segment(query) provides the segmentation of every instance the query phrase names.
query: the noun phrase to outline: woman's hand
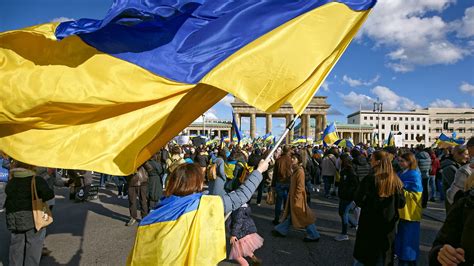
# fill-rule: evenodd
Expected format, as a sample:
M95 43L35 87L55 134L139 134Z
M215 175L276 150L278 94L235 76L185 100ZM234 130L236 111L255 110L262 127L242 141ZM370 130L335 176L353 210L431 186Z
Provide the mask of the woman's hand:
M456 249L450 245L446 244L440 249L440 250L437 258L439 263L444 266L453 266L457 265L462 262L465 262L464 255L464 251L461 247Z
M237 237L235 236L231 236L230 240L230 244L232 244L237 241Z
M258 167L257 168L257 170L261 173L266 172L269 166L270 159L260 160Z

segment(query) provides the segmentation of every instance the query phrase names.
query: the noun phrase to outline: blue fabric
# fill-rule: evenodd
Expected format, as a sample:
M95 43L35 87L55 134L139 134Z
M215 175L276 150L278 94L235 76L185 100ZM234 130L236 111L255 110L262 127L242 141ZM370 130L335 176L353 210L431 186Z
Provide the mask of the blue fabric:
M348 234L347 233L347 228L349 223L350 224L355 227L356 225L357 227L357 222L352 216L351 217L349 212L352 207L352 201L343 200L341 199L339 203L339 214L341 218L342 226L341 234L344 235Z
M3 160L4 159L0 158L0 182L8 182L9 170L5 168L3 168Z
M291 215L289 215L287 219L286 219L281 223L273 228L281 234L285 236L288 234L291 223ZM317 230L316 226L314 223L309 225L306 228L307 238L312 239L316 239L320 238L320 234Z
M281 0L243 0L239 1L219 0L115 0L104 20L82 19L60 23L56 30L56 38L61 39L71 35L79 35L83 41L101 51L140 66L160 76L180 82L194 84L221 62L241 48L249 43L292 19L332 1L328 0L295 1ZM356 11L368 10L375 5L376 0L337 0Z
M411 192L422 192L423 190L421 179L421 173L417 170L409 170L405 172L401 172L398 174L400 178L404 185L404 189Z
M396 236L395 243L395 253L400 260L409 261L416 261L418 257L419 253L420 235L420 222L408 221L404 220L400 220L398 226L398 232Z
M289 192L289 185L287 184L276 183L275 190L276 196L275 209L275 213L274 220L277 221L280 219L281 212L283 207L285 207L282 205L286 202Z
M234 131L239 143L240 143L241 139L242 139L242 135L239 127L238 126L236 121L235 118L234 114L232 113L233 120L232 121L232 126L234 129Z
M154 223L172 221L176 220L184 214L198 209L199 204L202 194L203 193L195 193L190 195L179 197L181 196L175 196L173 195L162 199L156 209L152 211L140 222L140 226L145 225L153 224Z

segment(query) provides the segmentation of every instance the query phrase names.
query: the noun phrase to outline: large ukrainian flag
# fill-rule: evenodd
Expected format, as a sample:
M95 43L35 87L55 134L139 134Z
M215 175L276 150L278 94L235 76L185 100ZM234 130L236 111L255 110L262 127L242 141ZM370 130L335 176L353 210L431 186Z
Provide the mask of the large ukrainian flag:
M262 110L272 112L285 102L290 102L298 115L302 112L365 20L377 0L314 0L300 1L278 0L269 1L257 0L236 1L222 0L160 0L154 1L116 0L103 20L82 19L75 21L39 25L0 34L0 148L12 157L35 165L73 169L84 169L119 175L129 174L201 114L229 93Z
M224 212L222 199L218 196L207 196L197 193L183 197L173 196L165 198L158 207L154 210L141 221L138 228L134 245L127 261L127 265L204 265L215 265L226 258L226 248Z
M404 191L406 202L405 207L399 210L399 214L401 219L409 221L421 221L422 215L422 194L423 188L422 186L421 175L418 170L408 170L408 171L400 173L399 176L404 185Z

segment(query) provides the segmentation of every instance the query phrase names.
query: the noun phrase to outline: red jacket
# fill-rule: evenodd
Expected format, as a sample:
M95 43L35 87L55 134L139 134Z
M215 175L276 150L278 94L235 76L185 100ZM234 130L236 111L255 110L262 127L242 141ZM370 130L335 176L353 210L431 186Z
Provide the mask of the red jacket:
M436 155L432 154L431 155L431 167L430 176L436 176L437 173L440 169L440 162Z

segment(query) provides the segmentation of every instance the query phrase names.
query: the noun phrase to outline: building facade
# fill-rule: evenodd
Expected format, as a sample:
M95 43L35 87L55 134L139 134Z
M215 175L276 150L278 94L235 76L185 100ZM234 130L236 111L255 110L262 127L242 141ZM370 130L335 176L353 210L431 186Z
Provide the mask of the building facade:
M225 120L206 119L203 121L196 121L191 124L181 132L181 135L190 136L204 136L212 138L218 137L221 138L231 137L231 132L232 122Z
M474 135L474 108L427 108L423 109L418 109L414 112L425 112L429 114L429 142L432 143L438 138L441 133L443 133L449 136L454 132L456 132L458 138L463 138L467 140ZM446 122L447 124L447 129L443 129Z
M430 145L429 130L430 124L429 113L423 110L415 111L391 111L375 112L371 110L363 110L350 114L347 118L347 122L350 124L372 125L376 141L381 146L384 140L388 138L390 133L402 135L403 146L409 147L413 147L419 144Z
M363 143L370 143L372 139L373 135L374 126L366 124L348 124L336 122L336 126L337 132L340 138L349 139L353 140L354 144ZM301 124L296 125L294 129L294 134L297 136L305 136L302 130ZM315 134L316 127L315 123L311 120L310 129L312 134ZM323 132L317 132L319 136ZM315 139L318 140L320 139Z

